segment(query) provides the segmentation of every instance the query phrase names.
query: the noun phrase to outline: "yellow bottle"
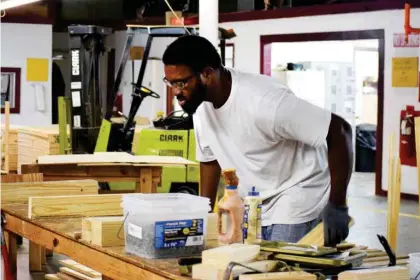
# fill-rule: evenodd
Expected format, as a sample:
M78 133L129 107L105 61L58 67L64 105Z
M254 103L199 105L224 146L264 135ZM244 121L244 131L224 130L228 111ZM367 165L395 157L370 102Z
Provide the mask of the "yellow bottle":
M252 191L249 192L247 197L245 197L244 201L245 207L244 211L243 228L243 236L245 244L259 244L262 238L261 233L262 229L261 222L261 216L262 200L257 191L255 187L252 187Z

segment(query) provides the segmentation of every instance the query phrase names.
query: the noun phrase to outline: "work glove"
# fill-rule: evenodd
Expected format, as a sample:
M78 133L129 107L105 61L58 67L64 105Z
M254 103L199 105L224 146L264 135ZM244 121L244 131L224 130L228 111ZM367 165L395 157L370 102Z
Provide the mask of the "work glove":
M324 228L324 245L330 247L334 247L343 241L348 237L349 233L349 227L350 217L348 213L348 206L339 206L329 202L326 206L323 211L322 216Z

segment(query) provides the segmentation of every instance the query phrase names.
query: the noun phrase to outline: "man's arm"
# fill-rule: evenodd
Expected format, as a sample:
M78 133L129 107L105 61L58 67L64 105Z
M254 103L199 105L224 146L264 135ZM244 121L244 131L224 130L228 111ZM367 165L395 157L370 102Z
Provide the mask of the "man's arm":
M200 180L201 196L209 198L211 202L211 209L213 209L216 201L218 185L219 183L221 172L221 168L216 160L208 162L200 162Z
M330 202L338 206L346 206L346 201L347 187L349 183L352 172L354 153L353 155L352 132L351 126L342 118L334 114L331 114L331 120L327 136L328 154L328 159L331 181Z

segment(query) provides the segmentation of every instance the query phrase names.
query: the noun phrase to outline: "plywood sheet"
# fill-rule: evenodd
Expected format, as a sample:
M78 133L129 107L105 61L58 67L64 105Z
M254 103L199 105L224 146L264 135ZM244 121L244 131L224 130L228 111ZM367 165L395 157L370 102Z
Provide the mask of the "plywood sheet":
M38 164L78 164L87 163L91 164L96 163L120 163L145 164L160 164L183 165L197 165L197 162L190 161L181 157L171 156L134 156L127 153L121 152L101 152L87 155L83 154L71 155L54 155L38 156Z

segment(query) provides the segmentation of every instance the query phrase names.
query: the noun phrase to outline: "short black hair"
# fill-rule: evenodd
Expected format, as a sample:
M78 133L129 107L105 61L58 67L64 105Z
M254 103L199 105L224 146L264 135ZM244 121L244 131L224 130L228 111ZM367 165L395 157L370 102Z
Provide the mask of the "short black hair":
M205 38L197 35L186 35L178 38L168 46L164 53L162 60L165 65L185 65L191 68L195 72L199 73L206 67L211 67L215 69L220 68L222 64L221 58L218 52L211 42Z

